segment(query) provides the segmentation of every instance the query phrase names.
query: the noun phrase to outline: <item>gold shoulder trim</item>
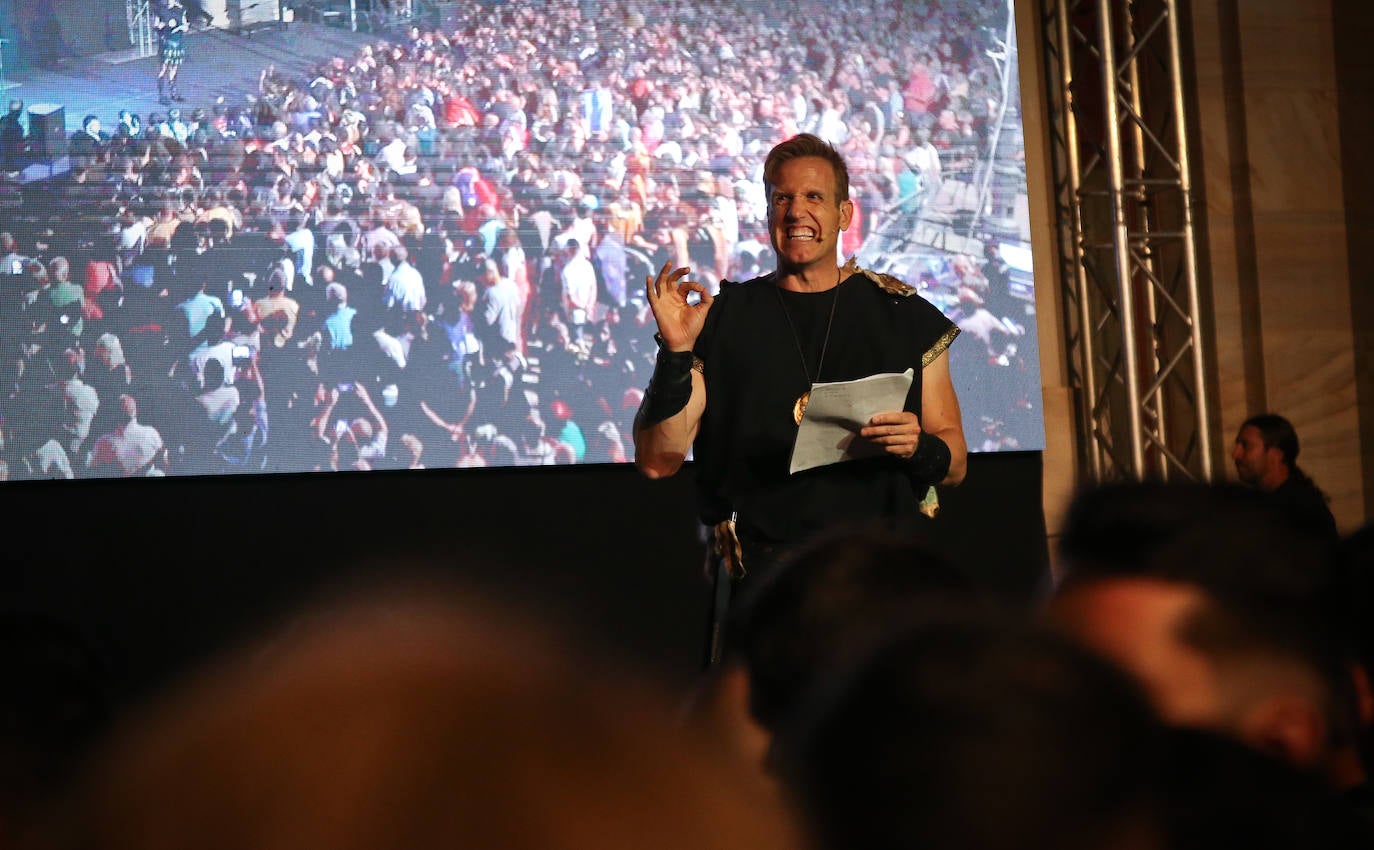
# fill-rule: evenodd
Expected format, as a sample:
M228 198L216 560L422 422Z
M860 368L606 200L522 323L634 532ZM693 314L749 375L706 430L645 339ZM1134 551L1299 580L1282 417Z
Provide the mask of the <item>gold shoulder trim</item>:
M875 284L879 289L888 294L901 297L908 297L917 293L916 288L891 275L876 272L859 266L855 257L850 257L841 269L841 280L853 274L862 274Z
M922 367L927 366L947 350L953 341L960 334L960 329L957 325L953 325L923 354L922 361Z

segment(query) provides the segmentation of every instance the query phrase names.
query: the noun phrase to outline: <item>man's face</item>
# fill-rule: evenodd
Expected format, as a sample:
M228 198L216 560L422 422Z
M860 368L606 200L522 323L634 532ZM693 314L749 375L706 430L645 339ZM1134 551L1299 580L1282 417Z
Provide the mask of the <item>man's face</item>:
M1188 616L1204 602L1201 592L1184 584L1144 578L1112 578L1095 580L1062 593L1052 601L1047 612L1050 623L1134 676L1145 688L1160 715L1170 723L1215 729L1222 721L1223 710L1215 669L1206 657L1182 641L1178 632Z
M1253 485L1259 485L1270 471L1271 465L1276 461L1277 449L1270 449L1265 446L1261 432L1254 426L1245 426L1237 435L1232 454L1238 477L1242 482Z
M850 201L839 202L834 169L829 162L818 157L803 157L788 161L778 170L776 185L771 186L768 216L771 242L778 257L780 271L793 272L816 268L837 262L837 244L840 232L848 228L854 207Z

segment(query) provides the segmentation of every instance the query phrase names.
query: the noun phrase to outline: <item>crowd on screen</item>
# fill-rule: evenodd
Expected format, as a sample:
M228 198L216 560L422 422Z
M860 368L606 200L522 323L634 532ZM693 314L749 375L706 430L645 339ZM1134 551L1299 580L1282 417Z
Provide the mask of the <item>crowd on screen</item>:
M467 4L443 30L411 29L294 77L269 66L244 101L178 105L147 115L88 116L71 140L71 171L44 182L0 191L0 333L5 474L18 478L607 462L627 459L632 418L652 367L654 322L640 294L645 274L667 262L691 266L700 281L745 280L771 268L760 165L772 144L804 130L836 143L850 164L856 219L841 248L853 256L876 223L918 212L968 181L995 119L1000 92L991 54L1005 22L1005 6L965 1L852 3L845 17L812 0L771 13L733 1L550 3ZM1008 332L1003 324L975 322L979 306L1005 296L1006 272L967 257L958 265L959 312L995 363Z

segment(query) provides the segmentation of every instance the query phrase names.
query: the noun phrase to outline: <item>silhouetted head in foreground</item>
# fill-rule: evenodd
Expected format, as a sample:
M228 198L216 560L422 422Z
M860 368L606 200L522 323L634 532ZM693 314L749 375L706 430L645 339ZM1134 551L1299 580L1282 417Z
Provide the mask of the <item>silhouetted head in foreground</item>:
M1326 549L1288 526L1263 493L1235 486L1133 484L1104 487L1083 493L1072 506L1061 545L1066 574L1049 607L1049 621L1134 674L1147 689L1162 717L1175 724L1224 732L1303 768L1325 771L1335 751L1352 744L1355 722L1347 655L1333 598L1334 580Z
M878 850L914 846L930 850L1014 850L1018 848L1158 847L1151 792L1158 730L1147 702L1130 678L1099 658L1049 631L1000 619L955 617L943 622L927 621L883 640L848 674L825 684L774 741L774 764L826 850Z
M236 653L140 716L103 756L83 789L32 846L72 848L374 848L378 847L613 848L785 848L793 846L783 818L752 772L723 754L715 741L685 735L673 722L671 702L634 679L605 675L556 635L525 619L496 614L481 600L460 601L431 587L317 608L301 616L282 635Z

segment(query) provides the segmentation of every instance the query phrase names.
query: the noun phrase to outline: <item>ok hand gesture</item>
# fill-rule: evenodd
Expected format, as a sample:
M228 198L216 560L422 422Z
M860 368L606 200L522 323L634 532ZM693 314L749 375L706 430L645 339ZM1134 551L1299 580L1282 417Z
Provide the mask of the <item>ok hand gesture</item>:
M670 269L671 263L666 263L652 281L646 275L646 294L665 347L674 351L691 351L702 328L713 298L702 284L681 279L689 273L689 268ZM688 297L691 292L699 293L700 301L689 304Z

